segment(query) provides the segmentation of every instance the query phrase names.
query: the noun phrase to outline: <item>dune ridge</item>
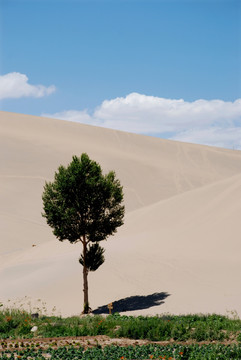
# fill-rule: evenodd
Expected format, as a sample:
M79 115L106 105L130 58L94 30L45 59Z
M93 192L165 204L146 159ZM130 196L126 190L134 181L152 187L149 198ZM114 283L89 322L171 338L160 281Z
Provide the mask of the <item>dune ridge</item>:
M63 316L80 313L82 309L82 270L78 262L80 244L71 245L67 242L61 243L55 238L41 215L42 205L41 197L45 181L52 180L55 172L60 164L67 165L72 156L87 152L89 156L100 163L105 172L114 169L124 188L126 210L125 223L115 235L102 245L106 248L106 261L98 271L89 275L90 302L93 309L111 302L137 295L148 296L155 293L169 294L160 305L141 309L132 309L129 314L145 314L205 312L225 313L234 310L241 316L241 298L240 281L241 265L239 260L241 248L240 236L241 228L239 217L241 210L241 153L237 151L177 142L63 121L13 113L0 112L0 218L1 244L0 257L0 301L5 302L9 299L20 299L25 296L46 301L50 308L56 306Z

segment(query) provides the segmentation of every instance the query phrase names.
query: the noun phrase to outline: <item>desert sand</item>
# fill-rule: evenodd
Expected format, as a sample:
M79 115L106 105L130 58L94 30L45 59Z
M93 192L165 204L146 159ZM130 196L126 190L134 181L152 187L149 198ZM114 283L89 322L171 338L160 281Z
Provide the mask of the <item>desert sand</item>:
M102 244L105 248L105 263L95 272L89 274L89 295L91 308L100 312L108 310L106 304L113 302L115 311L136 315L200 313L218 313L227 315L234 311L241 317L241 152L237 151L171 141L59 120L4 112L0 112L0 283L0 300L5 306L24 303L32 312L45 303L48 313L54 312L53 307L57 308L56 312L64 316L81 314L83 304L82 279L82 268L78 261L82 244L71 245L66 241L62 243L57 240L42 215L42 194L45 181L52 181L59 164L68 165L74 154L78 156L85 152L102 166L104 173L114 169L124 188L126 212L124 225L115 234Z

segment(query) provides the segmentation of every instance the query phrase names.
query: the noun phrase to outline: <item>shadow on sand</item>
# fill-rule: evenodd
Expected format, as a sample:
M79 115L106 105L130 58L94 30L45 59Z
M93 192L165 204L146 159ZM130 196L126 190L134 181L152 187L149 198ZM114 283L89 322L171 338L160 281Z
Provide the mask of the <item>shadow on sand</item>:
M166 292L163 292L159 293L154 293L150 295L142 296L137 296L139 295L129 297L115 301L112 303L113 307L112 313L117 312L122 312L138 310L147 309L154 306L158 306L164 303L164 301L162 301L171 295ZM107 304L102 306L101 306L96 309L91 313L95 314L108 314L109 312Z

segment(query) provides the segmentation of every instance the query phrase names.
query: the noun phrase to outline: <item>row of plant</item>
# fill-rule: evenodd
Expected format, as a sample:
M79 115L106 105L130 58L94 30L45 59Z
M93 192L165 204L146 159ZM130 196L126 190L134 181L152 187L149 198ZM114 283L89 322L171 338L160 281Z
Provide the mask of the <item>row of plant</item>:
M99 315L89 316L82 318L77 316L73 317L65 318L54 316L43 316L33 319L28 312L14 309L6 309L0 311L0 339L13 338L52 337L83 336L87 336L106 335L112 337L125 337L133 339L147 339L153 341L164 341L172 339L178 341L194 340L198 342L216 340L221 341L227 339L241 341L241 320L238 318L232 319L228 317L219 315L194 315L176 316L170 315L149 317L137 316L139 317L127 316L123 316L116 314L103 317ZM34 326L37 330L33 331Z
M224 345L173 345L162 346L154 345L145 345L143 346L127 346L129 347L111 346L90 348L86 350L82 348L64 347L60 347L57 349L50 348L46 350L32 348L19 351L5 351L0 354L0 359L5 360L13 360L18 359L27 360L44 360L47 358L50 360L61 359L76 360L74 359L91 360L112 360L145 359L186 360L216 360L241 359L241 346L235 345L224 346Z

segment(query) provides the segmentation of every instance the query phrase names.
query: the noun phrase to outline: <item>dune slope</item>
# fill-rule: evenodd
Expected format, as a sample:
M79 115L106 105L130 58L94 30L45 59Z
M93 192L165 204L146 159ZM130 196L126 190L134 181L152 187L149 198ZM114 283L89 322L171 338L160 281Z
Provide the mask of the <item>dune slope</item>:
M87 152L89 156L100 163L105 172L114 169L124 188L126 211L125 223L114 237L103 243L106 250L106 261L98 271L89 275L89 282L91 307L95 309L113 301L118 309L133 314L153 314L167 312L177 313L200 312L224 312L235 310L241 315L241 299L240 282L241 264L239 260L241 248L240 236L241 230L239 215L241 211L240 199L241 191L241 152L165 140L57 120L24 115L0 112L0 229L1 233L0 246L0 301L5 302L9 299L21 299L25 296L46 301L50 309L55 305L63 315L78 314L82 309L82 276L78 258L81 249L80 244L72 245L58 242L41 216L42 206L41 197L45 181L53 179L54 173L60 164L67 165L72 156Z

